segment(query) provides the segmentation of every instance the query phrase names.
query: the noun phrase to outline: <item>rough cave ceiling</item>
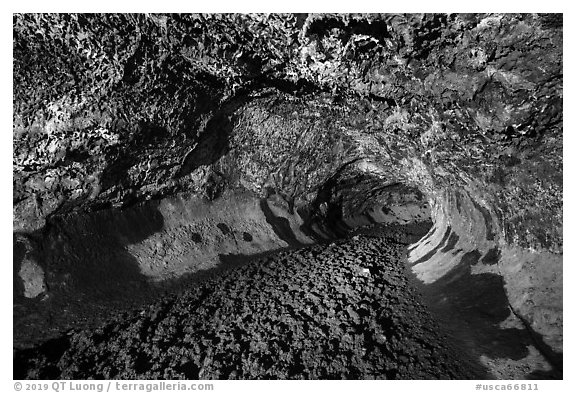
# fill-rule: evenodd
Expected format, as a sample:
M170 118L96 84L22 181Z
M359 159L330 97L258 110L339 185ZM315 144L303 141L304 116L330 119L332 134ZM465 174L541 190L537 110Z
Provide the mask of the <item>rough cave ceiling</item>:
M369 200L386 197L386 188L400 185L419 189L429 201L436 229L430 241L418 243L411 256L421 280L434 280L439 270L434 257L421 258L449 243L460 251L491 255L475 268L503 276L510 304L555 351L561 350L562 220L562 97L563 93L562 16L518 14L318 15L292 14L249 15L231 14L124 15L14 14L14 138L13 173L14 231L23 234L41 230L51 219L72 213L130 206L149 199L160 199L184 191L215 200L226 190L246 189L262 197L278 193L292 208L308 210L310 216L322 216L322 202L345 201L340 213L366 208Z

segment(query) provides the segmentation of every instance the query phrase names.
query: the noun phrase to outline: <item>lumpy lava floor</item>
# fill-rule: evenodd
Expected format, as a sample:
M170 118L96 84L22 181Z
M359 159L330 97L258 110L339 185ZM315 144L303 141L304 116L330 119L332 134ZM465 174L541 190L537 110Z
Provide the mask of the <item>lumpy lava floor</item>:
M54 379L310 379L461 379L484 378L482 369L455 347L428 311L406 274L404 241L389 233L377 231L330 243L277 253L243 265L189 288L177 295L170 295L145 308L125 314L98 328L71 332L35 348L16 351L14 378Z

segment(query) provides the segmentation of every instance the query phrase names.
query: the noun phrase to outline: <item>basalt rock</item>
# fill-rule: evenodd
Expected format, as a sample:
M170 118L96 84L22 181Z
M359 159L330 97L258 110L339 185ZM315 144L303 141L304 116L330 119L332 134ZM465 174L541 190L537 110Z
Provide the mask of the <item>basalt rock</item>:
M360 236L352 244L344 242L280 254L232 271L187 292L177 298L170 298L90 332L71 333L64 340L50 342L37 350L22 351L17 357L18 368L28 372L16 378L82 379L95 378L128 379L374 379L465 379L485 377L485 371L481 365L456 350L422 305L420 299L401 272L401 246L381 239L368 241ZM50 346L59 352L58 357L50 352Z
M39 300L59 291L45 282L75 284L78 252L74 228L90 228L141 274L158 280L200 269L187 263L194 249L210 250L210 268L218 263L211 236L231 254L255 253L340 236L356 226L378 222L414 222L431 217L435 225L426 236L409 248L409 264L418 281L437 290L458 291L446 278L482 283L482 277L495 276L509 311L531 331L541 351L557 369L562 369L562 100L563 92L562 15L526 14L271 14L267 15L213 14L105 14L14 14L13 202L15 242L16 295ZM235 195L250 195L249 223L241 222L242 211L232 208ZM212 204L214 220L189 226L187 221ZM181 239L175 249L167 250L160 238ZM229 220L227 234L218 223L220 210ZM137 209L150 215L145 226L138 225ZM86 261L98 271L98 256ZM153 265L157 254L166 265Z

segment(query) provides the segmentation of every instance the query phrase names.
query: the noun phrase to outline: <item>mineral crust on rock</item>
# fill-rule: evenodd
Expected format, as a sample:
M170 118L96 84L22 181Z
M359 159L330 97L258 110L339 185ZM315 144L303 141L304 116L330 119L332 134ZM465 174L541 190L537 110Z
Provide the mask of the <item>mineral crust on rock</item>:
M139 299L138 307L207 270L221 267L233 260L289 247L296 248L344 236L365 225L420 223L431 219L434 225L424 237L407 241L409 271L438 313L460 312L465 320L495 334L516 323L533 338L531 349L516 354L512 362L539 357L561 374L563 343L562 257L563 17L559 14L13 14L13 192L15 345L22 349L59 336L74 325L86 328L102 322L110 311L126 308L126 298ZM193 358L183 359L171 375L222 377ZM508 354L474 352L492 370L515 369ZM467 311L493 301L492 315L482 323ZM308 368L295 372L279 368L274 376L326 377ZM236 371L236 377L255 377L258 372L246 367ZM363 319L359 311L343 309L342 318ZM158 371L142 370L129 376L163 377ZM124 375L120 369L101 371L102 376ZM179 369L187 364L196 371L189 375ZM354 377L377 374L365 369ZM361 279L375 280L372 270ZM405 367L415 364L409 353Z

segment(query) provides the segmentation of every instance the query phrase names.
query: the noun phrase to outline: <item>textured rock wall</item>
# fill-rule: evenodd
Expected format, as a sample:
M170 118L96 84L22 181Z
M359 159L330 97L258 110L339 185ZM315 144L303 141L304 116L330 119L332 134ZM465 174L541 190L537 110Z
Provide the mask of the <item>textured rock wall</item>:
M432 214L435 225L426 236L409 248L409 261L416 276L424 283L431 287L430 291L451 294L442 301L462 310L469 307L474 311L465 313L488 315L486 330L495 329L506 330L505 320L518 317L535 338L539 350L545 353L551 363L562 369L561 357L563 337L562 314L562 256L551 252L536 252L506 243L497 237L498 227L489 210L463 191L447 192L441 200L433 204Z
M81 213L53 219L49 227L26 236L20 234L15 237L15 262L14 323L15 346L20 347L56 336L73 327L92 325L108 317L113 310L120 311L160 295L164 291L177 291L180 285L241 262L244 257L292 246L302 246L314 242L299 230L302 220L297 214L290 214L278 200L256 198L250 193L243 194L226 192L213 202L198 197L181 195L157 201L150 201L122 210L108 209L90 213Z
M289 203L277 194L259 199L254 193L225 190L220 197L212 201L192 195L181 194L156 201L150 201L124 209L107 209L89 213L78 213L52 219L50 226L33 234L15 234L14 325L15 346L19 348L55 337L72 328L93 326L109 317L111 312L118 312L152 299L165 291L172 292L180 290L182 285L200 280L272 251L300 248L323 239L334 240L334 231L328 224L310 238L304 229L304 218L295 210L290 211ZM410 206L396 206L387 214L372 212L372 220L360 219L347 221L347 228L351 229L376 222L406 224L423 218L416 215L429 213L415 204Z
M14 230L20 234L40 229L54 218L74 212L120 207L185 191L214 200L226 190L249 189L261 197L278 195L321 233L318 220L362 206L382 188L399 183L418 188L430 202L436 226L430 236L411 250L412 262L428 254L428 260L414 266L415 272L426 282L461 264L464 253L477 252L484 262L472 264L474 269L487 269L502 277L511 306L555 352L561 350L562 196L562 16L525 14L295 15L14 15ZM343 205L334 204L332 191L350 179L362 179Z

